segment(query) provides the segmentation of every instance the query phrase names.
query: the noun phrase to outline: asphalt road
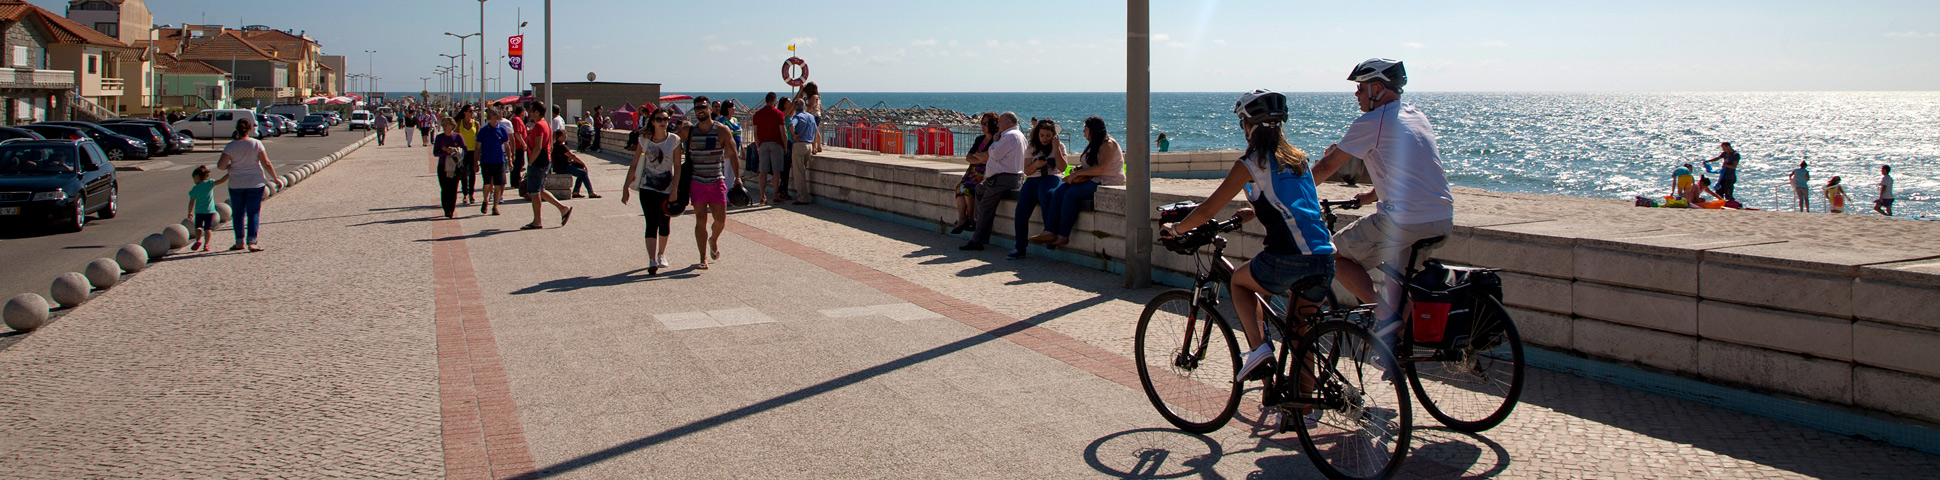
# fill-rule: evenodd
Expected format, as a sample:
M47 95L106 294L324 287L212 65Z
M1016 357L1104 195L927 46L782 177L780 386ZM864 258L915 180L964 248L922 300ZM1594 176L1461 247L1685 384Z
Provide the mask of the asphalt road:
M111 258L122 245L136 244L147 235L179 222L187 216L187 191L193 184L189 172L197 165L207 165L214 170L222 143L200 140L195 151L160 157L153 160L173 163L144 171L118 171L119 216L105 220L90 218L82 232L60 233L50 227L16 224L0 225L0 301L22 293L36 293L49 298L49 286L53 278L61 273L82 271L87 263L97 258ZM284 135L263 140L273 163L280 173L290 168L319 159L356 141L366 132L346 133L340 124L328 137ZM232 233L220 227L214 235L215 249L228 248L233 242ZM275 221L273 201L265 204L264 226ZM216 202L227 201L227 188L216 188ZM140 164L150 162L124 162L120 165ZM264 240L266 246L274 244L273 240ZM403 141L395 135L390 140Z

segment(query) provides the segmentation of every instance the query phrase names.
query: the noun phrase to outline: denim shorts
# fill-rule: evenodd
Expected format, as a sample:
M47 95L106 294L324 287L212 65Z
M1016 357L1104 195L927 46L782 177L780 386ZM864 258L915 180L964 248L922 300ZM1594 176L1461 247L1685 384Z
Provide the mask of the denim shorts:
M1307 300L1317 302L1323 300L1330 289L1335 272L1333 255L1323 255L1277 254L1262 252L1248 261L1248 269L1255 282L1271 294L1283 294L1296 295ZM1298 281L1315 276L1321 276L1323 281L1312 283L1309 287L1297 292L1287 292Z

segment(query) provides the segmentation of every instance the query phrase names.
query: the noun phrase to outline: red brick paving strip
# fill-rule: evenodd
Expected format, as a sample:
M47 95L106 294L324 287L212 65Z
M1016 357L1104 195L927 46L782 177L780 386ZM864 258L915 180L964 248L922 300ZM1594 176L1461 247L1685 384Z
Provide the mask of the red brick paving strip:
M446 477L454 479L505 478L533 472L534 465L499 356L499 351L482 302L471 259L463 239L441 240L462 235L462 228L457 220L439 220L432 223L433 242L437 356Z

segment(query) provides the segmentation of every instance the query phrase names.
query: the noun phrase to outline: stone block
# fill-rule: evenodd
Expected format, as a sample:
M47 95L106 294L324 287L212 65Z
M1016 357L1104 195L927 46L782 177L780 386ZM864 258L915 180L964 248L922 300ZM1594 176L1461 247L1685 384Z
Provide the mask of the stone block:
M1625 361L1629 361L1677 372L1697 373L1697 338L1684 335L1584 318L1574 318L1571 325L1572 347L1577 351Z
M1935 408L1935 398L1940 398L1940 378L1929 377L1873 368L1861 365L1853 368L1853 404L1860 407L1903 415L1931 422L1940 422L1940 408Z
M1705 298L1842 317L1852 316L1852 279L1857 277L1861 266L1926 259L1932 254L1836 247L1784 242L1707 250L1703 252L1700 270L1700 295Z
M1729 342L1846 361L1853 360L1853 323L1847 319L1741 305L1710 300L1701 300L1698 305L1699 333L1704 339Z
M1863 321L1853 324L1853 360L1859 363L1933 377L1940 377L1940 331L1911 328L1902 326Z
M1633 253L1579 245L1574 253L1576 278L1607 284L1695 296L1698 291L1698 260L1674 256Z
M1861 319L1940 330L1940 258L1918 261L1865 266L1860 269L1859 279L1854 283L1852 296L1854 316Z
M1515 307L1505 307L1524 341L1530 344L1566 350L1573 349L1573 320L1570 316L1541 311Z
M1700 342L1698 349L1700 375L1709 378L1812 399L1848 405L1853 403L1853 365L1848 363L1706 339Z
M1502 272L1500 276L1503 284L1503 303L1507 306L1515 306L1568 315L1573 311L1573 291L1570 280L1508 272Z
M1585 281L1577 281L1572 288L1572 303L1574 315L1688 335L1698 335L1698 299L1694 297L1615 286L1606 285Z

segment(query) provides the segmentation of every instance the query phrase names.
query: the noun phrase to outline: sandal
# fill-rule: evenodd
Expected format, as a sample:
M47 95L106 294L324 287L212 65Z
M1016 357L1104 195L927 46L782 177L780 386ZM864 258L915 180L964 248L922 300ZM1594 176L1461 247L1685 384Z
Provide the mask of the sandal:
M528 224L521 227L520 226L520 230L532 230L545 228L542 225Z
M252 244L247 247L248 251L253 252L260 252L265 250L263 248L254 244Z
M561 217L561 227L565 226L569 221L570 217L573 212L574 208L572 207L568 207L562 212Z
M709 269L709 265L705 263L700 263L695 265L695 268L699 270L705 270Z

